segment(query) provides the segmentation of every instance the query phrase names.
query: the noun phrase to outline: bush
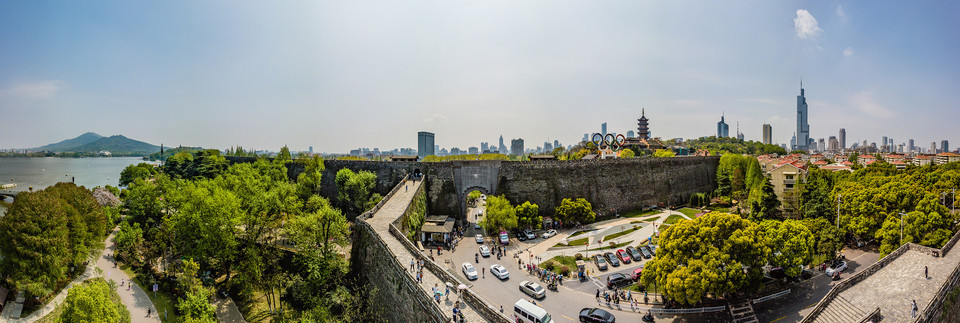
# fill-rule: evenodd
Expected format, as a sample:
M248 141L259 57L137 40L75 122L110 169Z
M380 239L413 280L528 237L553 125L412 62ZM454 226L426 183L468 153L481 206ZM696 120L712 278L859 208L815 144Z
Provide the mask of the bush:
M565 276L569 274L570 272L570 270L568 266L562 266L560 270L560 274Z
M577 253L576 255L575 253L575 259L577 260L581 260L583 259L583 255L581 253Z
M541 266L546 269L552 271L554 268L556 264L553 260L549 260L545 262L541 265Z

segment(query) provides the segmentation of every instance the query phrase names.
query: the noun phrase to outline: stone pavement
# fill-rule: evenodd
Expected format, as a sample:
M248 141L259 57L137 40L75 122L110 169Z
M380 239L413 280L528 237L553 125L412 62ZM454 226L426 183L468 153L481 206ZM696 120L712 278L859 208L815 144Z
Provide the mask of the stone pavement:
M70 289L74 284L81 283L86 280L97 277L92 266L88 266L83 274L78 277L64 288L51 300L44 306L26 317L15 319L21 315L22 304L17 304L10 302L6 304L0 317L5 322L11 322L30 323L38 321L45 315L51 312L64 301Z
M238 308L231 298L227 297L225 298L221 298L215 301L213 305L216 307L216 313L217 319L221 322L230 323L237 322L241 322L246 323L246 322Z
M365 220L380 236L393 253L398 257L401 264L406 265L416 258L389 231L389 226L391 222L402 216L422 181L407 181L408 189L400 189L376 212L372 218ZM432 297L432 286L437 286L443 290L445 282L429 270L424 270L423 281L420 285L425 293ZM455 303L459 298L452 290L449 299L443 297L439 306L448 317L452 317L452 310ZM469 306L462 306L462 310L467 322L479 322L486 321L478 312ZM406 271L412 278L414 272ZM437 264L442 268L447 266Z
M113 281L118 285L116 290L120 297L122 303L126 306L130 313L132 322L160 322L156 309L146 292L136 283L129 287L132 277L130 277L118 267L114 267L113 256L116 248L113 239L119 227L116 227L110 234L105 242L105 248L101 253L97 260L97 266L103 271L101 276L106 280ZM124 282L122 287L120 281ZM148 310L150 314L148 317Z
M879 307L883 316L884 321L897 322L911 321L911 311L912 301L916 300L919 309L918 313L924 311L930 301L946 281L947 277L960 263L960 250L953 249L941 258L935 258L928 253L910 249L886 266L858 283L839 293L842 298L861 311L868 313ZM831 307L844 305L831 301L823 311L827 312ZM924 279L924 265L929 268L930 279ZM815 321L827 321L818 316Z

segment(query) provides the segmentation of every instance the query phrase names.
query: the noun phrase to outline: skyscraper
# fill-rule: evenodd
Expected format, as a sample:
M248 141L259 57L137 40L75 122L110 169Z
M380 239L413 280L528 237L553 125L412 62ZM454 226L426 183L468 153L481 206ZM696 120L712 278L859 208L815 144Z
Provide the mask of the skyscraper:
M929 153L932 154L936 154L937 152L937 147L936 142L931 142L930 149Z
M908 142L908 150L909 152L913 152L915 149L915 143L914 139L909 139Z
M950 152L948 140L942 140L941 143L941 148L942 152Z
M839 138L838 136L839 142L839 149L844 150L842 149L846 149L846 133L845 128L840 128L839 133Z
M791 139L790 146L791 144L791 149L796 150L797 144L797 140L796 133L794 133Z
M800 94L797 98L797 146L794 150L808 150L808 144L810 140L808 118L808 108L803 87L802 86L802 79L801 81L801 90Z
M650 136L648 124L649 119L645 118L645 109L642 109L642 113L641 118L638 119L638 129L637 138L642 139L649 139L649 134ZM633 136L627 135L631 138Z
M607 131L607 123L603 122L601 126L602 131L601 132L602 136L606 137Z
M503 136L501 135L499 139L499 145L498 149L500 154L504 154L504 155L508 154L508 151L506 145L505 147Z
M736 137L737 139L742 141L743 139L744 141L744 135L740 132L739 127L739 121L737 122Z
M313 153L313 147L311 146L309 146L308 151L308 153L312 155Z
M521 137L521 139L515 139L511 140L511 154L519 156L522 156L524 153L524 141Z
M418 156L421 158L431 155L435 155L435 134L430 132L420 131L422 132L418 132Z
M480 149L481 152L489 151L489 144L486 142L481 142Z
M725 123L724 119L725 115L721 115L721 119L717 124L717 137L720 138L728 137L729 132L729 128L728 124Z
M831 136L828 138L827 149L829 151L838 151L839 149L839 142L836 136Z
M887 151L888 140L886 136L882 136L881 145L879 148L881 149L881 152L887 152L888 150Z
M763 124L763 136L762 140L763 144L767 144L768 145L772 144L772 126L769 124Z
M562 147L559 141L560 140L554 140L554 148Z
M633 138L635 134L634 131L630 130L628 131L627 132L626 137L631 138Z

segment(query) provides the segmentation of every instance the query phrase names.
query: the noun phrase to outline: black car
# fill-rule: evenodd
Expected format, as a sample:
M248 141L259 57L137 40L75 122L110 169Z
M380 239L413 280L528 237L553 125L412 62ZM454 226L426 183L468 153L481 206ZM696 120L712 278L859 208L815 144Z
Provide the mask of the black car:
M639 250L644 258L648 259L652 258L652 254L649 249L645 246L641 246L640 245Z
M607 285L608 289L614 289L618 287L626 286L632 284L633 282L632 278L622 273L614 273L607 277Z
M584 308L580 311L579 318L580 322L595 323L615 323L615 317L610 313L602 309L598 308Z
M643 258L641 253L635 248L631 246L626 248L626 252L631 256L634 261L641 261Z
M604 253L604 256L612 266L620 266L620 262L617 258L613 253L607 252L608 253Z
M526 235L522 232L518 232L517 234L516 232L516 236L519 241L526 241L527 239Z

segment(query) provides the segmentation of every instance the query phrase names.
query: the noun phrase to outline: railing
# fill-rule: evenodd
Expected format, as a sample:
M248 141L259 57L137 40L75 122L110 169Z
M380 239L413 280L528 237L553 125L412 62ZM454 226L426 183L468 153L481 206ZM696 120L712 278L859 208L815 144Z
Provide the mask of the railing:
M858 322L862 323L873 322L878 322L880 321L882 317L880 313L880 309L878 306L874 311L867 315L867 316Z
M400 187L404 186L409 177L409 174L404 176L404 178L385 196L372 208L361 214L359 217L361 220L365 220L373 217L373 216L389 199L393 197Z
M653 308L648 309L651 313L666 314L693 314L706 313L719 312L726 311L727 306L718 306L714 307L687 308L675 309Z
M791 292L790 288L782 291L772 294L755 299L751 300L752 304L757 304L763 302L789 294Z
M931 322L939 320L938 316L942 313L943 307L937 305L942 303L946 297L960 282L960 265L954 269L934 296L923 309L915 322Z

